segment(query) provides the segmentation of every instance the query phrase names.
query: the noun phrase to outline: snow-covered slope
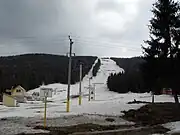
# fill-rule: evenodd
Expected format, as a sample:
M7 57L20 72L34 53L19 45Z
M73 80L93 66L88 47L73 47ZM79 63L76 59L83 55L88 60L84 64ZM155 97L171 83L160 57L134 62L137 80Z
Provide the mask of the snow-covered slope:
M67 85L63 84L50 84L46 86L50 87L57 90L56 94L53 94L53 96L54 97L47 99L52 101L48 102L47 109L47 116L50 117L59 117L64 115L68 115L75 114L73 115L82 114L91 114L114 115L122 115L121 111L125 110L134 109L141 107L144 104L128 104L126 103L135 99L137 100L150 101L151 101L151 97L150 93L145 93L141 94L133 93L120 94L113 92L109 91L106 84L107 79L110 73L114 73L121 72L124 70L120 68L119 68L113 60L109 59L105 59L101 58L101 65L99 70L97 74L97 76L93 77L92 76L92 68L90 71L83 79L82 82L82 91L84 94L83 98L82 99L82 104L80 107L78 104L78 98L75 98L71 99L70 106L70 112L66 114L66 105L65 100L66 102L67 89ZM39 117L43 117L44 107L43 109L44 105L41 101L33 101L35 102L31 102L20 104L20 107L15 108L7 107L1 105L0 108L0 117L10 117L14 116L27 117L32 117L36 116ZM86 88L89 84L89 77L92 77L92 78L91 83L91 84L95 83L99 83L100 84L96 84L95 95L95 101L88 101L88 97L84 95L88 93L88 89ZM161 96L156 96L155 99L157 101L173 102L173 98L171 96L163 95L159 95ZM71 85L71 95L78 95L79 87L79 83L75 83L77 84ZM30 95L31 93L40 91L40 88L38 88L33 90L29 91Z
M97 60L95 62L88 74L83 78L82 83L82 93L87 94L88 94L88 90L87 88L89 85L89 78L92 77L91 81L90 79L91 85L95 83L99 83L97 84L96 85L96 94L101 93L104 91L105 91L109 93L107 94L112 93L114 92L108 92L108 91L106 83L107 81L107 79L110 73L116 73L121 72L124 70L120 68L119 68L113 60L109 59L101 59L101 65L99 70L96 76L94 78L92 75L93 66L96 64ZM66 99L67 89L67 85L58 83L59 84L52 84L46 85L46 87L50 87L54 89L56 89L57 92L55 96L54 94L53 97L51 100L56 101L61 100L61 101ZM79 83L75 83L77 84L71 85L71 90L70 94L73 95L78 95L79 91ZM39 92L40 90L40 88L37 88L37 89L29 91L30 95L31 94L34 92ZM106 94L105 92L103 95Z

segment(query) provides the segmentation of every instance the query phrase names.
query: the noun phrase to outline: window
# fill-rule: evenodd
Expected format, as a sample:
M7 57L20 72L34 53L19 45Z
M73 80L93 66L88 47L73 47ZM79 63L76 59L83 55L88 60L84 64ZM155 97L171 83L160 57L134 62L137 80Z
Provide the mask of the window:
M21 90L17 89L16 92L21 92Z

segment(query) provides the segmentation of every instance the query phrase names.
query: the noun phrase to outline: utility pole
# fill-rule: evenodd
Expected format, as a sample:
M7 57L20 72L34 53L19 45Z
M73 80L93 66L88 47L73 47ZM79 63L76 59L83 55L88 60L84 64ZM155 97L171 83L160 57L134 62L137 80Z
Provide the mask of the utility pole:
M82 74L82 63L80 63L80 77L79 90L79 105L81 105L82 101L82 97L81 86Z
M90 101L90 93L91 85L90 81L92 78L91 76L89 79L89 96L88 100Z
M44 103L45 101L44 112L44 128L46 128L46 120L47 122L46 118L47 108L47 92L45 92Z
M71 38L72 37L68 36L70 43L69 57L69 61L68 74L68 83L67 96L67 102L66 111L69 112L70 108L70 92L71 78L71 65L72 57L71 59L72 53L72 44L74 43Z

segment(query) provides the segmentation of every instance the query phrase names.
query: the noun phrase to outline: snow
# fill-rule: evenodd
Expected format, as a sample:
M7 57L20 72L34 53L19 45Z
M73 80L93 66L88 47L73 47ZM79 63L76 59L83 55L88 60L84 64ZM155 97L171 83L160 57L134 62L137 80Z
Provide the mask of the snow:
M56 127L72 126L74 125L81 124L85 124L89 123L103 125L131 125L135 123L129 122L128 122L118 117L109 116L93 115L85 114L83 115L78 115L74 116L71 115L62 117L54 118L48 118L47 121L47 126ZM33 129L33 127L38 126L43 126L43 119L39 119L36 117L25 118L23 117L15 117L11 118L11 117L5 120L1 120L0 123L0 135L12 135L20 133L40 133L45 132L47 133L49 131L43 130L37 130ZM114 122L109 122L104 120L107 118L111 118L114 119Z
M30 121L35 121L32 119L34 118L27 119L23 118L14 117L12 118L8 118L5 120L1 120L0 123L0 135L13 135L21 133L47 133L50 131L42 130L38 130L32 129L34 128L26 125L30 124ZM30 120L28 121L26 120Z
M154 135L165 135L163 134L151 134Z
M109 91L106 84L107 80L110 73L114 73L123 72L124 70L118 66L116 64L113 60L109 59L105 59L101 58L101 65L96 77L93 77L92 76L92 68L87 75L83 78L82 83L82 91L83 93L82 104L80 107L78 104L78 98L71 99L70 104L70 112L66 114L66 102L65 104L66 99L67 91L66 93L67 88L67 84L60 84L60 83L45 85L51 88L56 89L56 93L53 93L53 97L48 99L48 101L52 101L47 103L47 117L60 117L66 115L88 114L114 115L122 115L121 111L126 110L132 109L136 109L140 107L145 104L127 104L127 102L135 100L133 99L144 101L151 101L151 94L149 93L137 94L139 93L131 93L131 92L124 94L119 94L115 92ZM7 117L13 117L17 116L22 117L43 117L44 110L44 106L43 102L39 101L28 101L30 102L20 104L20 107L7 107L0 105L0 118ZM92 77L90 84L96 83L100 83L95 85L96 89L95 90L95 101L88 101L88 97L87 94L89 93L87 88L89 84L89 77ZM155 96L155 102L173 102L173 97L166 95ZM77 84L71 85L71 90L70 95L78 95L79 87L79 83L75 83ZM32 94L34 92L40 92L40 87L33 90L29 90L28 94ZM93 66L98 61L96 60Z
M12 123L8 122L3 122L2 124L2 122L0 123L4 126L0 126L0 134L3 135L13 135L21 133L27 133L25 134L30 133L47 133L50 131L40 130L36 130L31 127L26 127L28 126L19 123L15 123L11 122Z
M113 92L109 91L106 85L106 82L108 77L110 73L116 73L124 71L121 67L120 69L113 60L109 59L101 59L101 65L96 77L93 77L92 76L92 68L87 75L83 78L82 83L82 91L84 95L82 99L82 104L80 107L78 104L78 98L71 99L70 113L65 113L66 107L66 103L64 103L66 100L67 89L67 85L63 84L58 84L60 83L46 85L46 86L51 88L56 89L56 95L54 92L52 98L48 98L48 100L53 101L47 103L47 116L50 117L59 117L65 115L70 115L85 114L83 113L90 114L115 115L121 115L121 111L131 109L135 109L140 107L142 105L131 105L125 104L129 101L131 101L135 98L136 99L140 98L140 96L148 96L149 100L150 98L150 94L148 93L140 94L130 93L124 94L120 94ZM44 105L41 101L34 101L26 103L22 103L21 102L20 107L15 108L11 107L0 106L0 118L7 117L13 117L17 116L22 117L43 117L44 107L43 109ZM91 84L95 83L99 83L100 84L96 84L95 97L95 101L88 101L88 97L86 96L89 92L87 91L89 90L84 87L88 87L89 83L89 77L92 77L92 78L91 83ZM79 83L75 83L77 84L71 85L71 95L78 95L79 87ZM32 94L34 92L39 92L41 88L37 88L35 89L30 91L27 93ZM94 66L97 61L96 59L96 61L93 66Z
M122 115L121 111L132 109L138 109L145 104L127 104L127 102L135 100L133 99L144 101L151 101L151 93L141 93L143 94L133 93L119 94L115 92L109 91L106 84L108 76L112 73L116 73L125 71L121 68L118 67L114 61L108 58L103 60L101 57L101 65L96 77L93 77L92 76L92 68L87 75L83 78L82 83L82 91L83 95L82 100L82 104L80 107L78 104L78 98L71 98L70 105L70 112L66 113L66 105L67 85L58 83L46 85L46 86L54 89L57 92L53 94L52 98L48 98L48 101L52 101L47 103L47 115L48 119L53 119L51 124L60 123L62 122L63 117L67 116L68 120L72 120L67 124L73 123L77 123L77 121L81 123L86 122L93 122L90 119L96 118L96 122L100 122L102 118L104 119L105 116L111 117L116 116L120 116ZM42 120L44 113L44 103L41 101L30 101L26 103L20 103L20 107L6 107L0 104L0 118L17 117L22 117L28 119L34 117L33 121ZM88 98L87 94L89 93L87 88L89 84L89 77L93 78L90 80L91 84L96 83L95 96L95 101L88 101ZM155 102L174 102L173 97L166 95L155 96ZM77 84L71 85L70 95L78 95L79 87L79 83L75 83ZM28 94L32 94L34 92L40 92L40 87L35 89L28 92ZM71 118L72 115L81 116L81 118L78 118L73 121ZM55 122L54 118L61 119L61 122ZM121 120L118 122L125 122L119 118ZM98 61L96 60L93 66ZM97 117L101 115L103 117Z
M171 130L167 133L173 134L171 133L180 133L180 121L176 121L178 122L172 122L165 124L163 124L164 127L169 129Z

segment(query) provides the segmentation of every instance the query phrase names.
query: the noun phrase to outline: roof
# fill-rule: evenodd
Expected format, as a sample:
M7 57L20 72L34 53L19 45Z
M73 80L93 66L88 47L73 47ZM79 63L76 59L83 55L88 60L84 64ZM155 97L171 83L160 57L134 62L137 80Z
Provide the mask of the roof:
M18 89L20 89L26 91L22 86L18 85L18 86L13 89L13 90Z
M5 95L9 97L15 99L13 100L17 100L12 96L8 94L4 93L2 94Z

